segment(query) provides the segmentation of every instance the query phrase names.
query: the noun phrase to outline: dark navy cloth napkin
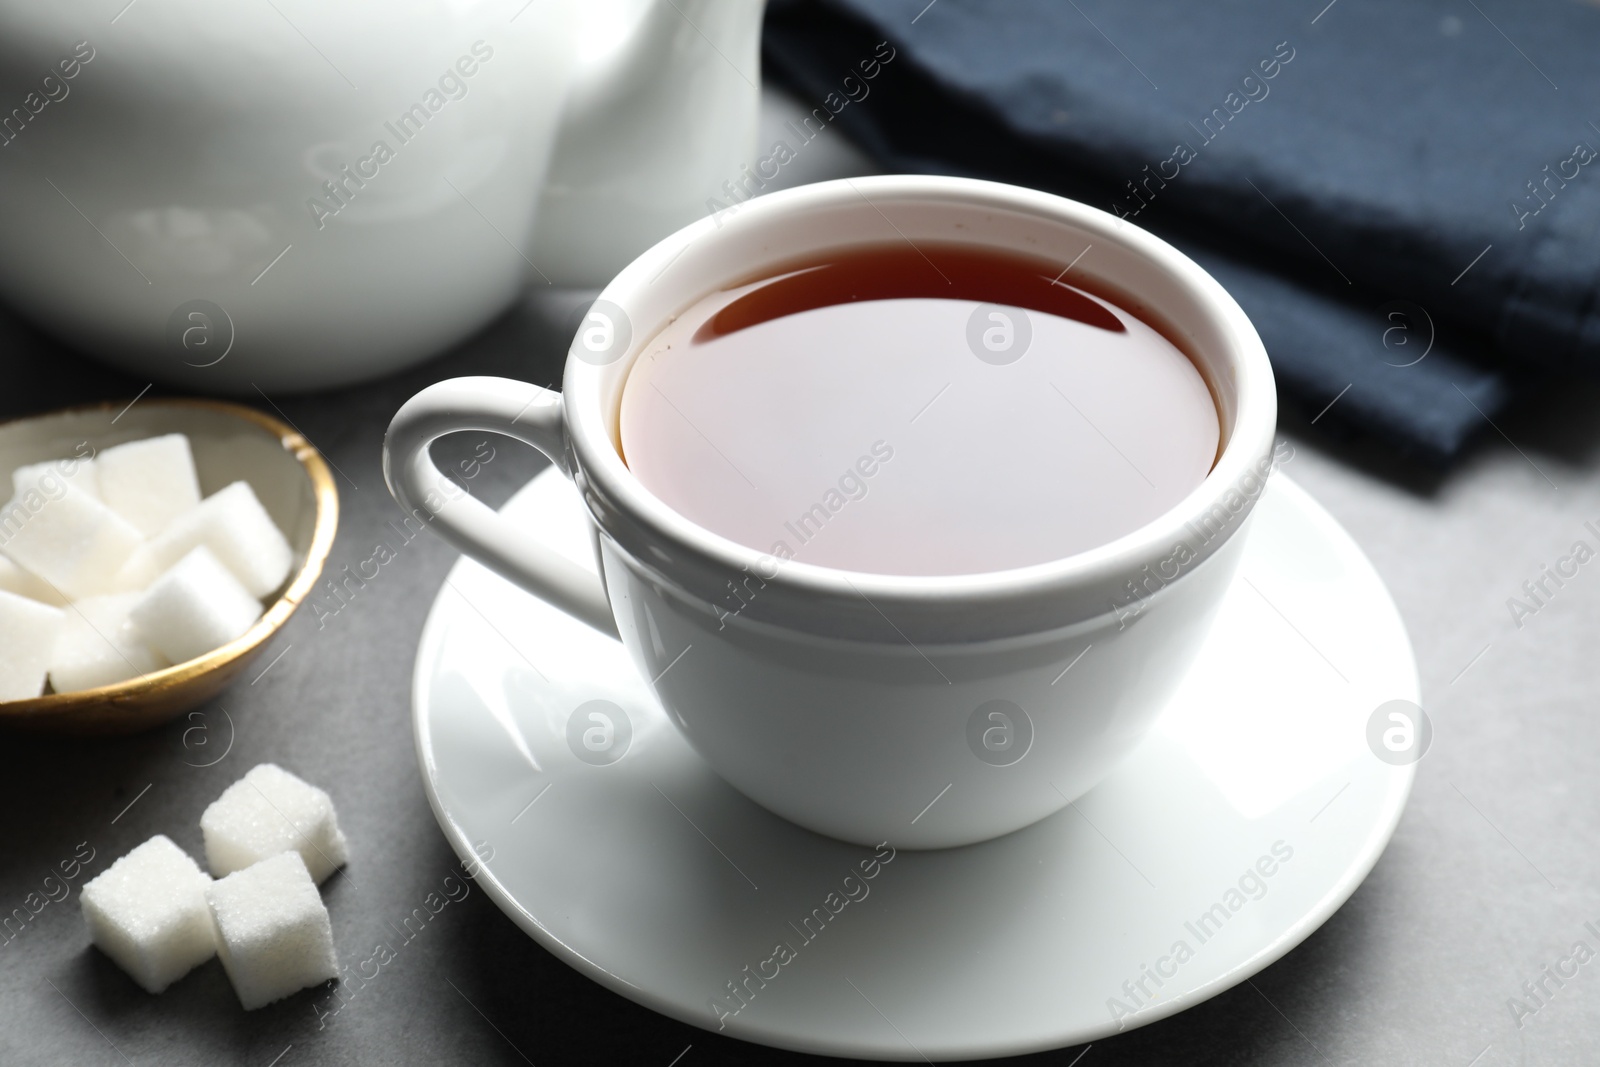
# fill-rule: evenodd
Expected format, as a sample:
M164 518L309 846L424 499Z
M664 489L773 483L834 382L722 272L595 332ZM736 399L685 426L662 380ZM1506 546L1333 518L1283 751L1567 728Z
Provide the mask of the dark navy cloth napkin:
M1572 0L1308 0L1217 0L771 0L765 34L766 68L890 169L975 175L1049 189L1123 215L1173 241L1219 278L1252 317L1272 356L1282 398L1325 428L1353 430L1425 459L1446 463L1520 395L1553 372L1595 371L1600 359L1600 6ZM868 83L858 77L882 40L895 51Z

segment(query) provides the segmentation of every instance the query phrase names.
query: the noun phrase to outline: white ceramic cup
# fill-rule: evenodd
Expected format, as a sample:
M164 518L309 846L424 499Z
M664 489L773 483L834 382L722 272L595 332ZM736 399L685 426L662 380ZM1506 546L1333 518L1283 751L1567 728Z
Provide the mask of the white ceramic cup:
M403 405L390 426L384 456L389 489L406 509L424 509L447 540L547 601L621 640L690 744L732 785L773 812L821 833L859 843L930 849L979 841L1029 825L1087 792L1139 743L1183 677L1237 569L1250 514L1271 470L1276 412L1275 384L1263 345L1242 310L1214 279L1167 243L1104 212L1056 196L995 183L933 176L883 176L817 184L772 194L682 229L635 260L604 290L573 344L560 393L504 378L463 378L432 385ZM914 242L959 242L1068 260L1092 243L1095 277L1153 307L1199 364L1218 402L1224 447L1203 483L1161 517L1107 544L1052 562L995 573L928 577L852 573L792 560L783 564L691 522L656 498L629 472L617 447L619 398L634 358L661 327L709 291L811 253L896 237ZM601 579L538 547L479 501L444 489L427 447L441 435L466 429L504 433L537 447L576 483L592 520ZM737 615L724 611L729 583L754 576L760 590Z

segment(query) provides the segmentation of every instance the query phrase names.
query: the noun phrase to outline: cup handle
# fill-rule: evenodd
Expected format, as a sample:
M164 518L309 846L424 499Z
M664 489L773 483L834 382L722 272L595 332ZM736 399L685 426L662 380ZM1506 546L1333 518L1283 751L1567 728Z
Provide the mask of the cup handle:
M447 479L433 462L428 448L440 437L456 431L481 430L510 437L536 447L570 480L561 393L511 379L484 376L452 379L426 387L403 405L389 424L383 447L384 476L390 492L408 513L427 516L430 524L447 542L528 591L608 636L617 637L615 622L601 579L556 553L535 545L509 521Z

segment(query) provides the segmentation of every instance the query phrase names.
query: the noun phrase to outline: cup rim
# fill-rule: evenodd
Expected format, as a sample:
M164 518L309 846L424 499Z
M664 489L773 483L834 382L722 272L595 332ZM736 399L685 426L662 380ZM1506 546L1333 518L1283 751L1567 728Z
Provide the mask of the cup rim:
M1232 390L1234 417L1217 461L1200 485L1157 517L1109 542L1050 561L997 571L948 575L898 575L852 571L794 560L784 560L772 575L759 562L774 557L701 526L657 498L628 468L612 439L602 404L608 368L570 354L563 375L563 410L574 470L596 524L641 565L702 601L715 601L729 575L758 574L766 607L740 620L788 623L800 598L825 608L808 630L849 635L831 626L825 606L867 603L878 620L936 613L943 622L923 629L924 640L969 640L977 628L996 636L1040 630L1047 620L1025 610L1007 623L994 615L1031 605L1063 624L1105 614L1116 606L1102 594L1169 551L1188 523L1226 500L1253 473L1261 484L1268 474L1276 424L1276 387L1268 356L1252 324L1232 296L1193 260L1155 235L1100 209L1045 192L979 179L923 175L881 175L823 182L777 191L742 204L733 220L704 217L669 236L637 257L598 296L625 310L691 246L722 240L731 227L766 227L790 215L867 201L881 211L899 201L939 201L977 211L1003 209L1063 224L1133 253L1185 288L1226 343L1206 357L1227 373L1210 375L1214 388ZM632 339L617 363L625 372L661 327L640 330L635 322ZM1208 556L1237 531L1260 493L1258 485L1206 552ZM734 279L707 276L702 294Z

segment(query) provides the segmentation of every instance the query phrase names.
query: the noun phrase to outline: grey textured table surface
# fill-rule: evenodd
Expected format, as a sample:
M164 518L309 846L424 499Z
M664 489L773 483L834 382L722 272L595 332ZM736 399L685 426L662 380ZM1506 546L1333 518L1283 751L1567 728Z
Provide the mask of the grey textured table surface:
M1600 393L1562 387L1501 424L1456 472L1439 477L1320 439L1313 427L1283 426L1297 453L1285 468L1351 530L1391 587L1412 635L1436 735L1395 838L1363 887L1319 932L1256 979L1172 1019L1092 1045L1032 1057L1039 1062L1082 1064L1572 1064L1600 1062L1600 961L1557 983L1544 975L1580 941L1600 951L1585 922L1600 924L1600 738L1595 640L1600 634L1600 565L1586 566L1517 627L1506 601L1568 550L1600 512ZM265 657L282 656L256 683L242 682L194 719L133 738L88 744L0 738L0 912L16 907L85 842L95 857L67 900L50 903L0 953L0 1064L142 1064L617 1063L693 1067L714 1063L797 1063L807 1058L732 1041L652 1014L579 976L520 933L478 890L444 908L337 1018L320 1020L313 993L245 1014L214 960L158 998L145 995L87 943L75 889L118 855L159 831L200 855L199 811L255 762L276 760L332 790L355 854L348 871L325 886L338 948L363 953L458 866L427 808L414 758L409 722L411 664L425 614L456 554L430 535L412 541L354 603L323 624L301 610ZM273 399L340 470L342 517L330 569L363 560L399 511L383 488L378 447L389 416L416 389L447 376L490 373L555 383L566 344L560 325L582 294L539 293L452 353L391 379L333 394ZM0 311L1 418L135 394L145 385L84 362ZM496 505L544 465L532 452L495 441L496 455L472 487ZM836 143L797 161L784 178L790 183L851 172L861 163ZM443 443L469 455L476 436ZM1544 983L1536 1002L1523 984Z

